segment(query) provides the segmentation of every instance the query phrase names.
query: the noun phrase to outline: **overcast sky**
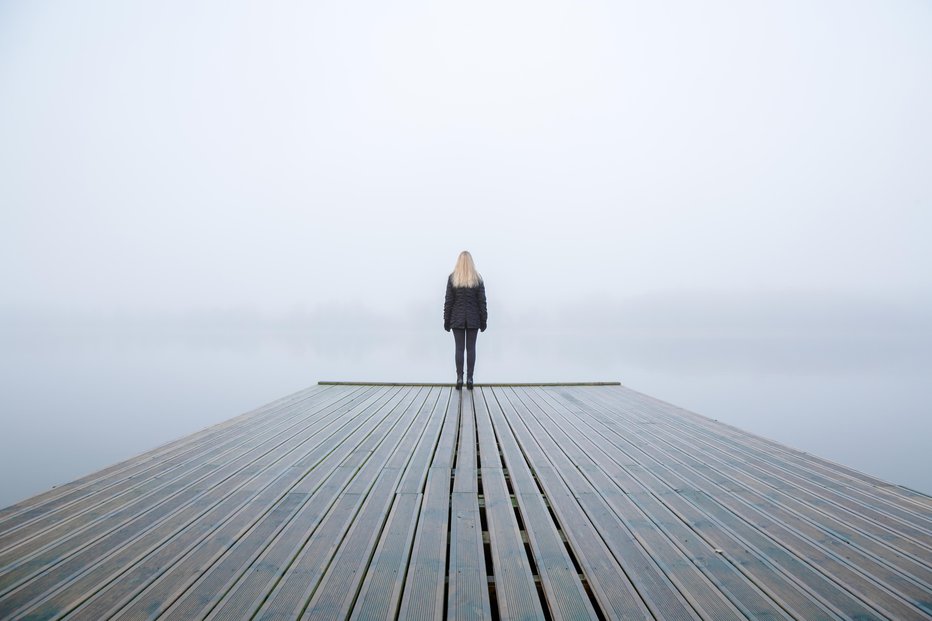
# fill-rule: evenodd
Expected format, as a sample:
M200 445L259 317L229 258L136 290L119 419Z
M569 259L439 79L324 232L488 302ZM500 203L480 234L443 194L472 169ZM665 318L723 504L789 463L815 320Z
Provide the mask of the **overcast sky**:
M589 307L633 299L761 300L823 298L912 301L932 298L932 4L924 0L739 2L497 1L88 2L0 2L0 308L76 311L181 312L229 308L274 314L333 307L395 313L436 307L458 251L470 248L486 279L493 308L516 315L537 308Z

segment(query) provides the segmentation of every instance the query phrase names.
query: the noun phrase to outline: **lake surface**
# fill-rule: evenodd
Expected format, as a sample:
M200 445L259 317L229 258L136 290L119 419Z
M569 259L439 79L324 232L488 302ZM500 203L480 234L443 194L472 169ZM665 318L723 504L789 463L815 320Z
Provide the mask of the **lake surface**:
M0 353L0 473L0 506L5 506L324 380L399 381L450 381L453 377L452 338L448 333L394 331L365 334L346 332L329 333L95 334L4 339ZM685 408L905 486L932 494L932 423L929 382L932 372L931 343L901 338L800 340L784 339L627 338L590 334L488 333L479 337L476 382L612 380Z

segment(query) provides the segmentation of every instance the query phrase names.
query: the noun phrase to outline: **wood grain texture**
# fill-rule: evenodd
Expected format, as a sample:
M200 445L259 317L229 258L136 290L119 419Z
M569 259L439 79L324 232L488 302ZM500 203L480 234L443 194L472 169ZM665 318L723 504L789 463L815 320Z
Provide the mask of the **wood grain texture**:
M932 498L715 421L612 382L485 384L457 392L449 384L323 382L247 413L0 510L0 619L218 619L336 620L557 619L932 619Z

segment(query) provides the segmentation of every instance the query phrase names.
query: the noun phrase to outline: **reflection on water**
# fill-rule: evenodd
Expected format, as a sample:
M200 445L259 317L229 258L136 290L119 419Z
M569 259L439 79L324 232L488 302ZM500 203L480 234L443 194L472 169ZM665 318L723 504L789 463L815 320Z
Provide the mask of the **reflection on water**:
M145 338L124 336L14 340L5 343L0 354L0 404L4 433L0 435L1 507L326 379L381 381L449 381L452 377L452 336L442 332L387 331L369 334L346 332L288 335L199 335ZM932 429L926 380L932 369L931 343L892 338L811 340L630 338L582 334L489 333L479 335L476 381L551 381L618 380L633 389L914 489L932 493L932 457L926 448Z

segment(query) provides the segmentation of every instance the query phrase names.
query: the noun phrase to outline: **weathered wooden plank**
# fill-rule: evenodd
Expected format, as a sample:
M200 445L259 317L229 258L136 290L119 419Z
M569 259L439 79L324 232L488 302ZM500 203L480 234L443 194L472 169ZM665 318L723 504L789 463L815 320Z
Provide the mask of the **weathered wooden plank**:
M428 471L434 455L438 448L441 432L444 427L447 410L450 406L451 390L435 387L430 389L428 400L432 409L424 434L430 441L420 442L414 451L410 463L398 487L398 493L423 493Z
M94 585L101 586L113 580L128 567L135 565L155 551L172 554L173 546L164 547L172 538L184 548L185 544L198 539L205 529L212 530L215 520L225 520L227 511L240 507L288 471L293 464L292 453L307 441L310 432L305 431L275 446L275 450L266 452L243 469L205 488L205 492L170 517L152 522L139 522L147 526L138 535L122 544L113 537L109 537L33 581L6 601L15 602L21 597L20 592L31 594L51 584L57 584L57 591L54 596L46 595L40 608L36 608L32 614L45 617L50 610L65 610L78 604L90 594ZM117 534L124 536L137 534L137 528L121 528ZM288 483L282 485L272 487L282 494L287 491ZM87 562L94 557L98 559L96 563ZM66 579L61 577L77 570ZM123 580L119 586L127 584Z
M169 442L126 460L117 463L4 508L0 509L0 534L6 533L11 528L17 528L31 519L68 506L75 500L104 489L115 481L120 481L154 467L162 467L166 460L179 454L192 451L214 443L229 432L255 423L257 418L269 420L274 413L282 411L297 402L305 401L325 391L327 387L312 386L230 419L216 424L184 437Z
M383 482L377 481L359 514L304 612L303 618L313 620L342 620L349 617L374 550L379 540L398 487L406 470L411 466L411 459L416 444L425 443L432 446L436 438L424 434L433 411L434 402L422 400L416 422L412 427L413 433L407 433L391 456L379 477ZM394 478L384 475L396 471Z
M477 441L475 415L473 403L473 392L463 391L460 405L459 426L453 488L453 493L470 493L477 497L478 492L477 471Z
M546 619L542 607L519 528L515 516L511 497L508 492L502 470L498 468L482 468L484 497L494 573L498 618L505 620L515 620Z
M415 390L403 389L380 407L385 411L384 426L369 433L364 441L345 458L335 473L332 487L319 503L311 499L304 510L281 531L213 609L208 618L233 619L254 615L258 618L297 617L306 602L305 593L316 585L375 480L377 475L398 443L408 432L416 411L411 405L415 397ZM171 609L168 618L182 618L176 609Z
M784 572L765 554L745 544L712 515L703 512L685 498L688 486L658 464L649 464L649 469L637 463L625 463L622 473L615 476L624 481L626 489L635 490L641 485L647 492L628 492L629 498L640 505L648 504L647 495L663 505L734 567L745 575L772 599L796 618L805 619L837 619L842 617L831 606L812 596L805 584Z
M510 479L541 582L548 610L553 619L567 621L575 619L598 619L597 613L586 592L556 525L551 519L546 503L535 482L529 466L508 422L508 413L512 412L510 406L506 412L492 389L481 389Z
M220 556L228 551L224 564L241 557L243 548L241 539L258 532L267 537L285 520L295 512L308 497L307 492L295 491L300 485L307 489L309 478L319 484L326 472L332 472L343 455L353 448L352 438L355 433L361 442L365 434L360 435L359 428L345 428L345 439L338 441L332 436L323 439L332 443L307 443L277 472L278 476L270 482L252 486L256 495L227 521L218 523L216 519L201 519L218 530L210 533L209 539L194 541L185 549L179 551L187 556L170 556L182 541L190 541L198 529L182 531L174 541L146 559L145 563L121 576L118 583L88 601L81 609L101 619L107 610L115 610L124 605L157 577L160 581L130 608L132 612L160 610L168 606L204 572L202 567L218 564ZM295 462L315 454L322 460L329 459L332 465L309 473L302 468L295 468ZM138 585L135 591L126 592L127 583ZM279 504L291 508L287 511L279 510ZM148 568L152 575L147 580L144 573ZM341 442L348 442L349 446L340 449ZM236 543L235 551L229 550Z
M650 472L659 474L676 493L717 523L721 530L715 543L716 547L730 553L743 556L749 551L766 562L763 566L754 564L754 568L762 568L772 579L774 573L784 575L795 587L788 587L785 582L769 580L774 598L788 602L797 610L810 608L814 605L823 609L818 614L824 616L829 609L836 615L862 615L866 619L882 614L841 589L829 579L795 555L782 547L771 542L753 526L742 521L723 507L702 501L705 494L695 480L668 458L662 457L654 447L646 447L637 436L641 431L634 424L625 430L626 444L643 446L644 463L650 466ZM637 477L642 480L648 479L641 470Z
M119 578L117 582L100 591L75 610L78 618L107 619L114 615L128 619L156 618L172 605L195 584L223 583L228 577L215 581L221 567L240 567L252 556L254 548L239 544L243 540L254 542L269 540L307 501L310 494L291 491L277 501L267 497L274 495L261 493L177 560L166 564L156 554ZM210 596L203 596L204 590L193 592L197 602L189 607L196 610L209 609ZM190 605L193 597L182 601Z
M83 498L74 500L61 508L23 521L0 537L0 568L12 560L21 559L63 536L72 536L82 528L141 496L150 495L194 466L207 460L220 459L231 449L238 448L252 442L262 433L274 429L282 429L283 421L291 417L286 426L293 426L300 421L292 416L297 410L286 408L275 416L242 429L233 435L220 434L210 442L208 450L182 453L174 457L166 457L144 471L131 471L125 479L103 489L94 491L84 490L88 494Z
M670 424L665 427L668 433L682 438L698 452L709 455L712 460L718 458L720 463L734 466L731 472L739 472L744 485L749 485L770 495L775 491L779 494L778 498L794 505L794 509L821 527L828 521L830 532L841 535L847 540L856 539L862 547L868 548L886 563L898 566L925 581L922 573L928 571L929 565L922 560L932 557L932 552L916 540L899 535L876 521L870 520L851 510L826 500L819 489L808 490L774 474L775 469L750 453L742 453L730 448L726 448L697 438L697 434L680 430L680 425ZM632 406L625 404L626 411ZM839 530L838 523L845 525Z
M475 388L474 393L474 405L476 417L476 429L478 441L478 447L482 468L497 469L503 469L501 451L492 422L487 401L487 393L480 388ZM494 396L490 396L494 404Z
M217 464L231 461L235 458L247 454L254 454L257 450L306 426L299 418L284 427L280 425L253 435L248 439L233 445L221 444L204 458L165 476L142 481L138 486L136 492L125 497L123 501L110 506L85 512L76 519L65 520L37 536L29 537L0 554L0 571L5 572L4 579L16 574L10 570L27 563L43 567L43 559L61 560L104 535L117 529L124 523L143 514L171 496L171 492L182 489L217 470ZM4 591L9 585L0 577L0 592Z
M643 598L647 593L664 587L644 580L652 575L657 582L661 574L676 588L678 592L702 618L720 621L744 618L744 614L665 537L626 500L623 493L592 457L597 454L597 448L571 424L568 413L536 394L522 389L516 389L516 393L526 405L528 414L537 418L541 429L550 436L552 461L560 471L575 466L590 485L574 491L580 503L607 542L612 540L621 558L628 560L625 568L641 577L633 580ZM667 616L668 612L659 608L655 614ZM561 450L567 459L562 459L557 450ZM590 500L588 494L599 495Z
M448 610L447 619L463 620L468 619L487 619L491 617L486 567L485 567L481 525L476 494L471 492L453 492L451 500L450 547L448 601Z
M765 493L757 479L745 476L742 471L715 457L717 453L711 446L706 452L681 439L673 429L660 438L674 450L678 450L679 461L742 501L737 507L746 506L752 513L745 512L760 528L766 523L777 524L767 530L771 534L785 527L793 529L789 537L808 551L800 553L811 561L822 555L826 560L818 564L823 569L827 569L837 576L847 576L852 567L870 576L871 580L879 582L882 588L896 593L898 597L927 612L932 612L927 606L932 574L925 566L898 555L889 554L892 550L870 544L876 543L847 528L846 524L832 519L827 525L825 516L820 516L792 497L792 490ZM889 602L885 592L876 590L870 584L865 586L862 595L871 600L888 601L895 614L906 614L907 610L899 609L897 601ZM842 578L849 585L857 584L859 578ZM703 454L702 462L693 458L693 454ZM871 552L861 546L867 545Z
M901 486L892 484L848 467L790 447L678 407L642 393L626 388L621 392L627 397L649 405L654 412L668 413L677 419L692 426L711 430L715 435L736 439L756 452L775 455L779 460L799 463L806 468L826 474L832 481L847 485L858 484L860 488L883 499L886 504L897 504L911 511L927 515L932 509L932 497Z
M452 471L454 464L454 455L458 436L459 416L461 393L447 389L447 398L443 400L446 406L441 434L431 461L431 468L442 468Z
M266 620L291 620L299 617L315 595L330 565L338 574L349 571L345 559L358 555L356 561L365 566L369 557L367 550L374 545L389 507L388 503L400 478L411 448L421 434L424 426L413 424L420 414L422 400L408 405L401 422L393 428L376 449L363 455L364 461L343 494L357 498L349 520L341 516L328 516L303 547L259 608L256 618ZM333 583L317 612L323 612L330 606L338 606L342 604L329 598L345 586ZM405 388L409 393L420 392L420 388ZM399 456L398 461L393 462L394 456Z
M658 421L682 429L685 422L695 438L705 438L778 476L795 488L811 491L839 507L871 520L882 529L895 531L898 538L922 542L932 536L932 511L918 506L910 499L899 503L888 495L890 487L869 485L859 479L832 477L832 471L821 468L819 462L805 459L806 455L797 451L780 450L774 443L760 441L756 436L723 427L716 430L708 425L714 421L702 421L698 415L674 417L667 409L647 405L645 400L631 401L627 393L623 392L612 396L616 399L627 399L628 407L643 408ZM591 395L591 397L604 400L605 396ZM925 554L932 554L932 548L928 548Z
M526 430L525 441L537 443L546 454L546 460L534 465L541 483L557 516L564 525L564 531L576 550L581 564L591 564L592 568L585 573L591 580L615 586L604 594L613 597L615 606L625 607L625 614L637 614L648 618L652 615L664 619L699 619L698 614L664 573L613 515L607 504L534 417L528 405L514 389L503 389L504 396L511 401ZM628 597L618 597L621 593Z
M414 450L406 471L398 487L393 508L374 555L352 612L352 619L394 619L398 611L415 533L415 528L423 499L423 490L431 460L440 438L450 397L450 389L431 388L428 404L431 408L430 417L425 428L423 439ZM448 426L449 433L454 431Z
M667 436L667 441L681 450L693 451L704 456L704 462L715 467L718 472L732 480L735 486L743 486L764 500L774 502L775 511L788 511L786 520L801 521L799 527L818 537L823 536L810 531L810 526L820 529L826 534L831 535L858 551L926 584L932 584L932 568L923 562L923 558L932 558L925 548L912 540L894 536L888 531L879 531L874 523L851 511L826 502L813 492L793 486L771 474L770 470L755 464L753 460L734 457L734 453L700 440L692 441L674 431Z
M718 554L715 549L692 531L676 514L650 494L642 493L645 489L634 481L612 457L628 460L620 451L615 450L612 441L594 428L569 404L560 402L553 394L538 391L538 396L546 399L565 414L565 430L579 448L589 457L608 480L586 465L580 469L590 477L596 476L599 482L594 484L621 520L631 524L634 535L644 540L644 545L660 558L662 567L678 568L680 561L663 548L669 545L675 546L724 596L748 618L759 619L781 619L790 618L784 610ZM690 600L696 599L693 582L689 577L679 577L677 581ZM714 609L705 611L705 616L715 618ZM704 607L701 602L693 602L701 611ZM666 541L658 539L665 536Z
M426 487L407 574L398 619L404 621L431 621L442 619L444 610L450 502L450 480L452 469L448 467L431 467L427 478Z
M429 469L409 564L404 584L398 619L432 620L442 618L445 605L445 594L449 524L451 480L459 422L459 407L460 393L453 394L447 389L441 434Z
M60 589L86 572L89 566L101 565L98 570L112 570L103 561L118 554L132 554L153 544L177 528L183 527L203 510L210 507L226 493L231 493L245 480L249 480L270 463L275 462L281 454L286 454L310 433L309 429L304 429L297 435L281 434L261 440L257 446L226 463L216 467L208 466L196 469L182 487L178 487L165 501L132 517L117 528L109 528L105 535L97 538L63 559L53 555L54 549L19 565L15 569L0 576L0 581L17 581L15 586L8 587L0 604L5 609L14 610L26 607L46 595L55 584Z
M354 621L394 620L398 612L418 516L423 497L422 493L407 493L397 492L391 513L367 572L350 618Z
M195 554L173 568L162 577L128 608L130 612L142 610L159 610L170 604L200 574L204 573L200 563L206 559L210 559L217 564L206 563L209 570L202 578L209 579L217 574L217 570L225 568L232 558L242 560L243 540L239 539L243 533L234 531L229 534L235 544L231 550L229 545L220 546L202 545ZM270 515L265 515L270 507L274 506L281 490L272 486L263 491L266 496L265 506L259 506L256 501L250 503L250 510L256 513L259 524L254 519L247 527L247 542L257 531L266 533L271 526L270 521L285 519L289 512L272 511ZM346 417L346 424L340 425L340 443L360 432L360 426L374 423L372 418L377 411L376 400L363 406L361 421L354 421L359 414L359 408L354 415ZM293 461L285 476L292 481L301 481L289 489L285 500L286 504L295 499L302 500L307 498L308 487L302 488L311 480L321 481L314 470L301 480L306 471L296 468ZM309 452L321 455L321 450L332 451L333 447L319 444ZM349 449L338 446L332 456L335 461Z
M932 618L932 503L929 498L710 420L618 385L479 386L472 392L454 392L449 385L322 386L293 395L0 512L0 618L149 619L439 619L443 618L564 619L632 617L686 619Z
M477 440L472 391L465 391L460 402L461 407L458 443L451 500L450 541L447 618L452 620L487 619L491 617L487 570L485 565L483 536L478 501L477 460L476 448Z
M383 410L389 393L381 393L347 409L321 433L312 445L291 464L280 486L269 486L251 503L248 511L255 516L240 529L236 521L222 528L223 537L214 536L198 547L193 554L172 566L127 607L120 614L132 619L147 612L163 610L174 603L172 614L184 618L191 618L200 610L213 606L231 584L279 531L299 514L307 519L307 503L310 498L315 501L314 510L319 511L328 506L324 499L334 497L355 471L355 467L341 467L349 455L371 437L371 432L379 425L387 425ZM278 504L290 507L288 511L279 510ZM288 493L281 497L283 489Z
M932 606L928 605L927 589L915 583L913 579L876 562L868 556L833 533L816 528L750 488L741 487L740 483L708 465L708 456L700 461L691 455L699 452L686 444L683 451L675 447L676 439L672 431L664 434L654 431L663 427L651 426L649 430L642 430L643 437L653 440L652 452L669 455L666 464L690 481L706 495L697 498L713 497L719 499L719 503L800 559L815 567L828 579L849 591L863 603L893 617L908 618L919 610L932 613Z
M489 535L494 576L498 617L503 620L541 620L546 618L537 590L527 551L524 545L511 496L508 490L497 443L484 394L480 389L475 391L474 402L481 466L482 488Z
M291 619L298 618L314 620L342 620L347 618L354 603L358 589L367 570L372 553L379 539L401 472L398 468L383 468L359 512L355 517L332 560L315 587L307 588L295 610L273 615L259 613L265 618ZM308 567L313 565L306 563L300 573L290 572L294 576L309 577L308 583L312 585L314 576L308 572ZM308 555L315 564L320 557ZM302 615L300 608L310 599Z

